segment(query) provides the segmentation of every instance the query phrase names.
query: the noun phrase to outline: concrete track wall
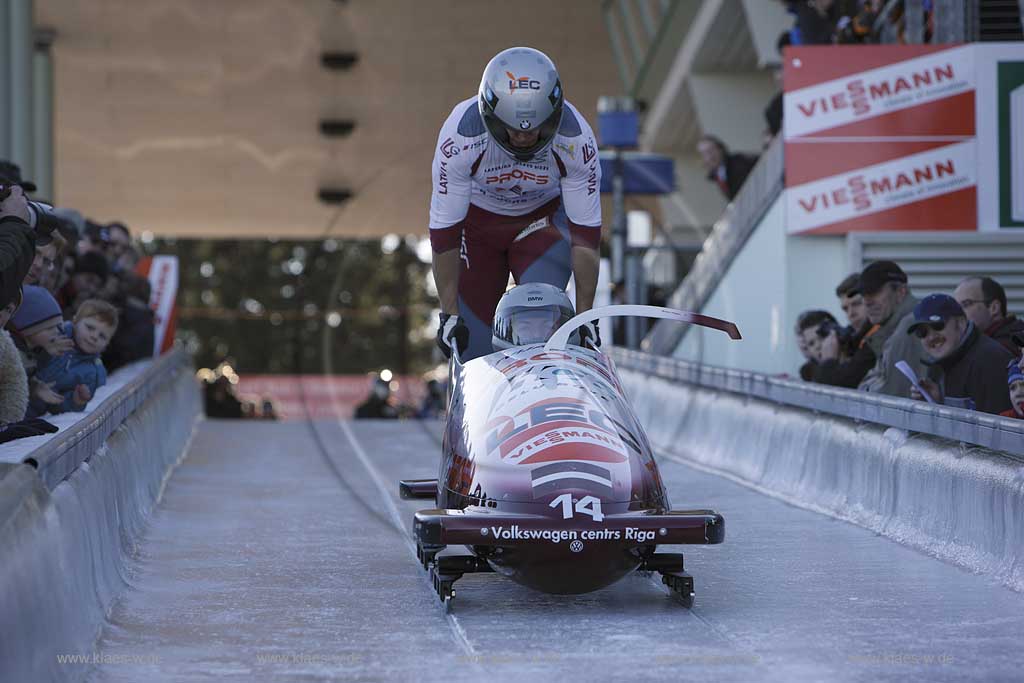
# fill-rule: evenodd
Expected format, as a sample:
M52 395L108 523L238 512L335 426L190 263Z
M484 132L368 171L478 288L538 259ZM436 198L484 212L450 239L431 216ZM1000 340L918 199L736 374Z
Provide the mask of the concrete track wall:
M96 451L50 491L30 465L7 465L0 469L0 681L71 681L86 669L81 665L62 665L58 658L66 655L91 656L107 609L127 584L126 570L138 539L168 475L183 456L201 410L200 396L190 367L183 361L177 371L163 378L161 386L113 432Z
M931 436L761 400L736 393L672 381L645 373L620 368L620 376L652 443L659 452L717 472L799 506L814 509L860 525L974 571L986 573L1018 591L1024 590L1024 463L1003 453Z

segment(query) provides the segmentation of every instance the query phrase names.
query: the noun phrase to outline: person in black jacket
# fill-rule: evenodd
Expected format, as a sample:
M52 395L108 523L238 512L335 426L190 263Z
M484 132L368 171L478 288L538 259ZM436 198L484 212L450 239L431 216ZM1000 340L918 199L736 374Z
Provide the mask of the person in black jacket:
M782 63L783 49L792 42L789 31L783 31L776 42L777 51L780 58L780 63L770 66L773 80L779 91L772 99L764 110L764 116L766 123L765 138L765 147L782 129L784 110L783 112L784 92L783 73L784 69Z
M131 272L121 273L120 280L124 303L120 306L121 314L120 323L109 346L103 355L103 362L109 372L135 361L154 357L155 316L148 303L151 293L151 286L146 278Z
M836 325L822 327L816 331L821 340L817 348L817 365L812 378L813 382L856 389L867 372L876 364L877 357L866 340L879 328L868 321L863 295L859 292L860 280L859 273L854 273L842 281L835 290L850 326L844 328Z
M0 279L0 309L5 308L18 298L21 285L31 266L35 256L35 233L29 224L30 218L29 207L20 186L0 186Z
M921 387L938 403L997 415L1012 407L1006 387L1006 368L1014 356L999 343L981 333L975 325L967 319L965 312L953 297L943 294L932 294L920 301L914 308L914 320L907 333L917 337L928 358L924 360L929 376L920 380ZM924 397L912 388L910 397L920 399Z
M731 201L739 191L747 177L757 161L757 157L738 153L731 153L722 141L715 136L705 135L698 143L697 150L700 155L709 180L717 184L727 199Z
M794 15L795 19L792 35L794 44L805 45L826 45L834 42L837 19L840 15L839 9L836 5L835 0L786 0L787 10Z
M204 398L206 415L211 418L230 419L240 419L244 417L243 405L236 395L228 377L220 376L213 381L205 384Z
M391 391L389 383L383 379L378 377L374 381L369 395L365 401L357 406L354 412L355 419L395 419L399 417L399 411L393 404L391 400Z
M823 338L815 334L815 330L824 325L835 325L836 321L832 314L823 310L809 310L801 313L797 319L795 330L797 345L800 352L806 361L799 369L799 376L805 381L812 381L818 368L819 348Z

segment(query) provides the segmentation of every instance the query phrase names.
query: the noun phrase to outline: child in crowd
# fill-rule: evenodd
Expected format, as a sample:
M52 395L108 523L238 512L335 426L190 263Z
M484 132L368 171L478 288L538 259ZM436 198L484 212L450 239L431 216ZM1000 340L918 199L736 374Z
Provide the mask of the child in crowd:
M71 323L64 323L63 332L73 339L74 346L71 351L50 359L46 364L39 367L35 378L47 385L61 398L61 402L39 401L33 397L29 410L29 417L34 417L48 410L52 413L83 410L98 388L106 383L106 372L100 357L112 338L118 324L118 312L110 303L90 298L80 305Z
M48 361L50 356L59 356L73 349L73 341L62 333L63 320L59 304L47 290L38 286L26 285L23 289L23 299L22 303L10 320L10 327L15 333L15 341L21 353L22 362L29 377L32 377L39 363Z
M46 405L62 403L64 399L50 387L35 378L36 370L52 358L63 355L73 349L73 341L63 333L62 327L64 323L60 306L51 294L43 287L27 285L23 289L23 301L10 321L10 327L14 332L13 338L28 380L29 400L43 409L38 411L28 410L28 416L33 417L44 412Z
M1019 419L1024 419L1024 370L1022 370L1022 364L1024 364L1024 357L1013 360L1008 366L1008 386L1012 408L1001 413L1000 416Z

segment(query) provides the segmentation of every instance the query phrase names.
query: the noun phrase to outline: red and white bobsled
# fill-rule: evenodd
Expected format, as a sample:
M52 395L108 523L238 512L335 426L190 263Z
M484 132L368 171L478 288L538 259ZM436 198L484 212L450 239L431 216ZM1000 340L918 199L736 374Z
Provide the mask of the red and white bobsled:
M403 498L434 498L437 507L416 512L414 526L419 558L430 572L440 599L447 603L454 595L453 583L465 573L492 570L539 591L564 594L583 593L603 588L637 569L661 572L664 582L689 606L693 598L693 578L684 571L682 554L656 553L660 545L721 543L724 537L724 518L712 510L672 511L650 444L631 408L610 358L601 352L565 343L584 321L618 315L639 315L673 319L720 329L734 339L741 338L735 324L695 314L645 306L612 306L583 313L564 324L546 344L517 347L462 363L455 357L451 364L449 408L439 479L400 482ZM440 554L448 546L466 546L471 554Z

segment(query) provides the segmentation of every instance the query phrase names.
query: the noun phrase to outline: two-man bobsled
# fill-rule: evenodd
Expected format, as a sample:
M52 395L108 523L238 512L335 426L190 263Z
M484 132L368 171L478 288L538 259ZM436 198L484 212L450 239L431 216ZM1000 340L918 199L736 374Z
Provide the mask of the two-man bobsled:
M666 585L689 607L693 599L693 578L684 571L682 554L655 553L659 545L721 543L724 537L724 518L712 510L672 511L648 440L630 407L611 360L601 352L566 342L577 328L589 321L616 315L638 315L674 319L721 329L735 339L741 338L735 324L681 311L642 306L611 306L574 316L565 294L548 285L520 285L509 292L525 302L552 296L546 289L528 297L516 290L549 288L561 294L569 309L540 339L547 343L529 343L529 334L499 345L498 333L516 325L515 320L496 320L495 353L462 363L454 352L450 368L450 399L439 479L401 481L401 497L435 499L437 508L416 512L413 526L418 555L445 605L455 594L453 583L465 573L494 571L541 592L563 594L585 593L605 587L637 569L660 572ZM466 546L470 555L438 554L448 546ZM531 324L522 315L521 326Z

